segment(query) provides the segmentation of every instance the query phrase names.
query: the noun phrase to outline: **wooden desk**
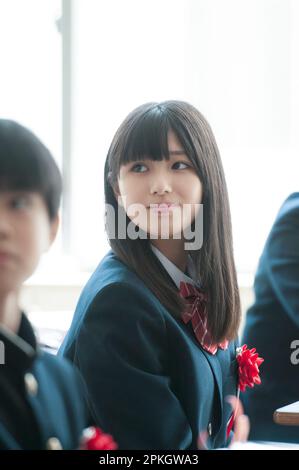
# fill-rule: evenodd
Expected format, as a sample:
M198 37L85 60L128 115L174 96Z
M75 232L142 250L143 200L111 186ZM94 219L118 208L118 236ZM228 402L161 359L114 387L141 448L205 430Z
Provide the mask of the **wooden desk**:
M286 425L299 426L299 401L296 402L278 409L274 412L273 417L275 423L282 425Z

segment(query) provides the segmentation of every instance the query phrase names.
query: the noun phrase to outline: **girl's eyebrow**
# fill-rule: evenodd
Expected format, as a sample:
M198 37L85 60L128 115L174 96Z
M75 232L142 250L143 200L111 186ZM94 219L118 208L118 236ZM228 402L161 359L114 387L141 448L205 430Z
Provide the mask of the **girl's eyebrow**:
M169 150L169 152L168 152L170 156L174 156L181 155L187 156L186 152L183 150ZM126 163L126 165L129 165L139 163L141 163L145 160L141 159L135 161ZM147 161L147 159L151 160L151 158L146 158Z
M168 153L171 155L186 155L186 152L183 150L170 150Z

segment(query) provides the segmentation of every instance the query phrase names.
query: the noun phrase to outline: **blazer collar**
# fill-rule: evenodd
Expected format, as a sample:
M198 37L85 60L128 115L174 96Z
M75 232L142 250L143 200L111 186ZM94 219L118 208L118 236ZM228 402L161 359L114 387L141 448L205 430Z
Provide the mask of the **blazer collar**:
M18 333L16 334L0 324L0 339L4 346L4 364L0 367L3 367L3 372L19 371L21 372L31 367L31 366L39 351L37 347L36 339L31 324L23 312ZM7 363L7 369L5 366Z
M157 248L152 244L150 244L152 250L159 260L174 282L178 289L180 288L180 282L183 281L199 287L200 285L196 278L194 266L192 259L190 255L188 255L187 264L187 269L188 275L182 271L171 261Z

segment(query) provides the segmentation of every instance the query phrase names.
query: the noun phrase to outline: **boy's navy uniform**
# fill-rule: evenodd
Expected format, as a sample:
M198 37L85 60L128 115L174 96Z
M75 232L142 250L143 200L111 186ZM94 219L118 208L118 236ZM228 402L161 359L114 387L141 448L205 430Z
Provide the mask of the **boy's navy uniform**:
M0 366L0 449L74 449L78 448L81 435L86 424L85 405L82 392L82 383L71 365L67 361L42 351L38 348L32 327L26 316L22 314L20 327L17 336L0 326L0 331L1 351L5 351Z
M261 376L262 382L259 386L246 391L242 399L251 422L251 439L295 442L299 442L299 428L295 426L284 426L273 423L273 414L276 409L299 400L299 366L291 362L291 354L295 351L291 347L292 342L299 339L299 192L292 194L282 205L265 245L259 264L254 284L255 296L255 301L252 307L248 310L244 332L243 341L250 347L256 347L259 353L265 359Z
M59 352L76 364L86 382L89 402L95 422L113 435L120 449L197 449L199 432L204 431L208 432L208 446L221 447L227 445L226 430L232 409L225 399L226 395L236 395L237 370L235 342L231 342L227 350L220 350L213 356L200 347L190 324L185 324L170 313L146 286L141 279L110 251L104 258L85 287L79 301L71 327Z

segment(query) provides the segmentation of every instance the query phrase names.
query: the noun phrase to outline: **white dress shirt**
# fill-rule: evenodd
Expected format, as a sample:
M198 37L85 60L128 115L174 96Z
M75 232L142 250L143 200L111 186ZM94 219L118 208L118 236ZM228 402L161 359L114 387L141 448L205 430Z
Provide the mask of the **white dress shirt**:
M180 282L182 281L187 282L200 288L200 283L196 278L195 269L193 261L190 255L188 255L187 264L187 271L190 275L190 276L186 274L182 271L171 261L156 247L151 243L151 248L161 263L175 283L178 289L180 288Z

